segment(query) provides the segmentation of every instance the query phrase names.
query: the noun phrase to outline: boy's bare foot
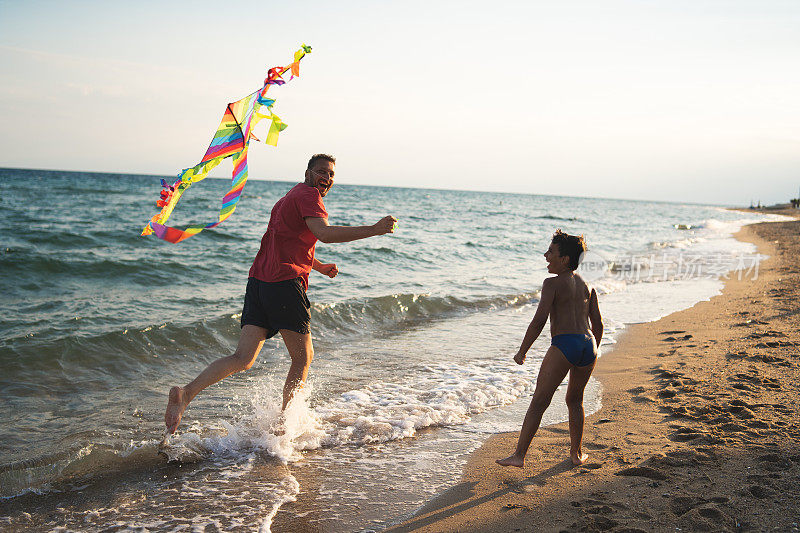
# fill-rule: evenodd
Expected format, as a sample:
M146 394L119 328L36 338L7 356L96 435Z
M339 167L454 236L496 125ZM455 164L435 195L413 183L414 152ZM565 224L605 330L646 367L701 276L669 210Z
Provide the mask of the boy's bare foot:
M502 466L514 466L520 468L522 468L524 464L524 457L520 457L515 454L503 459L496 460L496 463Z
M171 434L175 432L180 422L186 407L185 398L185 393L182 387L175 386L170 389L167 409L165 413L165 423L167 430L167 434Z
M583 452L578 453L571 453L571 459L573 464L577 466L582 465L588 460L588 454Z

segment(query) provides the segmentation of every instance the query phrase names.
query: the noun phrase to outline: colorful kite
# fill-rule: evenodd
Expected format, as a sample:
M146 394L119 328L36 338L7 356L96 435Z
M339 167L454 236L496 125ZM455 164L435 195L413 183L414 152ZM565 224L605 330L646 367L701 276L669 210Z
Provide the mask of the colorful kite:
M304 45L294 55L294 61L288 66L269 69L263 87L242 99L228 104L220 124L201 162L195 166L182 171L177 181L171 185L162 179L161 197L155 204L162 209L146 225L141 235L154 234L160 238L173 243L177 243L206 229L215 227L232 215L248 177L247 156L250 138L258 140L252 132L261 119L268 118L271 122L265 143L276 147L279 134L287 126L271 111L275 101L265 96L270 85L284 85L283 74L291 70L290 80L299 76L299 62L307 53L311 53L311 47ZM205 179L209 172L228 157L233 157L232 189L223 196L218 221L207 224L191 225L182 230L164 225L182 195L192 184Z

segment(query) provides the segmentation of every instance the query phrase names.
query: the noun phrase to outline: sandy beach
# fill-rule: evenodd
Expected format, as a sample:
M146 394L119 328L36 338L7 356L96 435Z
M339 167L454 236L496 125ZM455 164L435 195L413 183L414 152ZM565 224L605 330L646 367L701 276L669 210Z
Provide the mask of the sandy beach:
M427 504L414 517L388 531L799 531L800 518L800 349L800 265L800 221L747 225L736 237L756 244L760 253L770 256L755 272L732 273L721 295L655 322L630 326L613 349L601 357L594 375L603 385L603 408L587 419L583 445L590 456L588 463L577 468L570 464L567 423L543 428L534 438L523 470L498 467L493 460L507 456L515 446L517 433L497 434L471 456L459 484Z

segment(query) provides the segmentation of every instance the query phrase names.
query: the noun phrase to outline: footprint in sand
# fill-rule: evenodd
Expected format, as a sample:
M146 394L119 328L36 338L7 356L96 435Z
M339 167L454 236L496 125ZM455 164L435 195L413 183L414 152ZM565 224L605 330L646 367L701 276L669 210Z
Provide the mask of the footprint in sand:
M677 442L686 442L694 440L706 436L705 433L699 431L695 429L688 427L678 427L678 429L668 437L670 441Z
M569 430L567 429L558 428L554 427L546 427L542 429L557 434L569 434Z
M740 433L746 430L746 427L736 423L729 422L720 425L721 429L729 433Z
M679 524L684 530L693 531L726 531L735 529L737 522L732 517L721 511L715 504L707 504L700 507L695 507L684 514L680 519Z
M793 367L794 365L790 362L783 358L775 356L763 355L757 358L757 359L765 363L773 364L777 366L786 367Z
M693 338L693 335L689 334L685 334L687 335L679 336L680 337L670 336L666 337L661 341L667 342L671 342L683 340L688 340ZM692 345L693 348L697 345Z
M616 511L613 508L607 505L599 505L601 506L590 507L585 509L585 512L589 514L596 514L594 515L600 514L605 515L612 514Z
M678 418L687 418L691 419L694 418L689 412L689 410L684 406L679 406L677 407L673 405L663 404L658 407L661 412L667 413L671 416Z
M707 503L705 499L694 496L677 496L670 499L670 509L675 515L680 516L688 512L694 508Z
M673 379L685 377L683 373L665 368L661 366L649 372L658 376L662 379Z
M751 419L755 418L755 414L752 410L747 407L733 407L729 410L733 413L738 417L742 419Z
M666 453L663 457L655 456L651 458L651 463L662 463L668 466L675 467L691 466L701 454L693 450L675 450Z
M746 493L760 499L770 498L776 494L774 490L757 484L755 484L750 486L746 489Z
M586 530L592 531L593 530L607 531L615 528L620 524L614 520L601 515L591 515L589 522Z
M657 401L654 397L647 395L642 395L638 396L634 396L631 400L637 403L654 403Z
M777 454L768 454L758 457L758 460L766 465L767 469L774 472L779 472L789 470L793 468L793 463L790 458Z
M658 470L648 467L638 466L636 467L626 468L615 473L616 476L634 476L643 477L655 480L666 480L668 475Z
M729 359L743 359L747 358L749 354L745 351L735 352L729 352L725 354L725 357Z

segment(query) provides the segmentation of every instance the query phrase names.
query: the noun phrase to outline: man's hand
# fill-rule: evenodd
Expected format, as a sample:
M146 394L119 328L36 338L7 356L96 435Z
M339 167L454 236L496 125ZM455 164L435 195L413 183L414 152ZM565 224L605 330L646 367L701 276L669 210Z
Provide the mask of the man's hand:
M332 263L328 264L321 263L317 266L316 270L321 273L333 279L339 272L336 264Z
M377 235L383 235L387 233L392 233L397 222L396 218L392 216L386 216L373 225L373 229L374 227Z
M513 359L518 365L522 365L525 361L526 355L524 354L520 351L515 355Z

